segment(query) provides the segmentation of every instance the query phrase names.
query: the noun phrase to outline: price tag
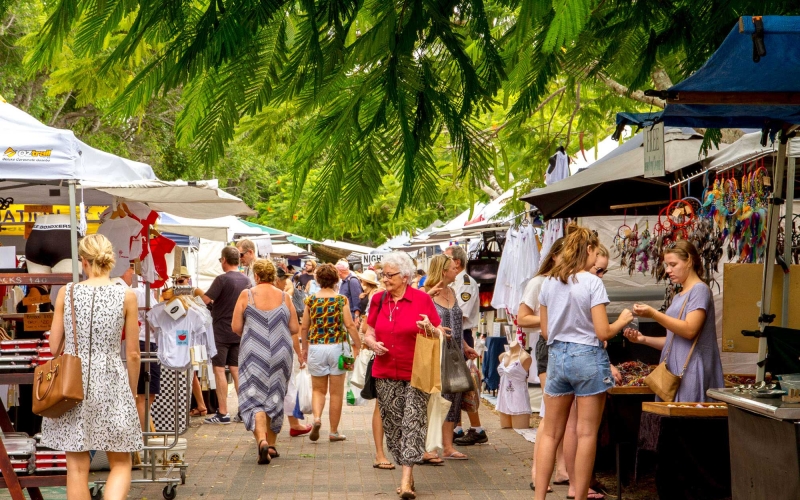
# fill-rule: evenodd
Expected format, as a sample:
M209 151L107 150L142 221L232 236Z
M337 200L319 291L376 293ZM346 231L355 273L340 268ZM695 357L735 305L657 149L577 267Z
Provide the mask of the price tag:
M765 176L764 178L763 176L763 185L766 186L771 186L771 181L770 177Z
M53 313L37 313L35 314L24 314L23 318L24 328L27 331L45 331L50 330L53 319Z
M681 216L684 215L684 208L681 207L674 210L672 214L672 217L676 218Z

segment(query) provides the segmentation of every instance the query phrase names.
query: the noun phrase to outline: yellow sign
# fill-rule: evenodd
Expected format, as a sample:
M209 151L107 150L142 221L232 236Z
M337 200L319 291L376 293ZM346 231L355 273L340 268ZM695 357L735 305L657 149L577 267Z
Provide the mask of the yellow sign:
M11 204L7 210L0 210L0 235L5 236L26 236L25 228L26 224L32 225L35 221L38 215L43 213L62 214L69 215L69 206L65 205L33 205ZM102 206L87 207L88 234L95 234L99 226L99 215L108 207ZM78 208L78 217L80 217L80 212Z
M53 313L36 313L34 314L23 314L24 331L45 331L50 330L53 319Z

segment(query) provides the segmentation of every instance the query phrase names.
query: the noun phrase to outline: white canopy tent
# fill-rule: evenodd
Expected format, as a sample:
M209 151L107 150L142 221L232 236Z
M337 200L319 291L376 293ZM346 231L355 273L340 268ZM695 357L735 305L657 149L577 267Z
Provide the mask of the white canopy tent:
M18 203L70 206L71 238L72 256L77 255L77 219L75 207L79 200L87 206L111 205L116 201L134 201L144 203L156 210L170 210L179 214L191 214L197 217L246 214L253 213L240 199L219 190L215 180L194 182L177 181L169 182L158 180L149 166L94 149L78 140L71 131L49 127L0 98L0 192L4 191ZM73 280L78 280L78 260L73 258ZM78 201L77 188L82 189Z
M229 216L205 219L183 217L170 213L161 212L157 228L162 231L189 236L195 236L203 239L217 241L226 243L238 238L251 236L256 237L270 236L261 230L245 224L235 216Z

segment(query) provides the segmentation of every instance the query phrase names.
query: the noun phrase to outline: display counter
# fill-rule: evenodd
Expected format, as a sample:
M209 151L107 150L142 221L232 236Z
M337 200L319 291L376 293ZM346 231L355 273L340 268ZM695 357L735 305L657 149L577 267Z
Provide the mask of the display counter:
M708 389L707 396L728 403L728 415L731 467L732 500L758 499L785 500L800 500L800 404L783 403L780 398L755 398L745 393L735 393L733 389Z

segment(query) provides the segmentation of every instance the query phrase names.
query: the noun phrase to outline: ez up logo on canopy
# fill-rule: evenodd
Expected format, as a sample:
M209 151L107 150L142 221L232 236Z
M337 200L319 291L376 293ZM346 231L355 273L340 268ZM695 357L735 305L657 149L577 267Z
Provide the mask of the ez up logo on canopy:
M3 153L2 160L5 161L50 161L52 150L16 150L9 146Z

